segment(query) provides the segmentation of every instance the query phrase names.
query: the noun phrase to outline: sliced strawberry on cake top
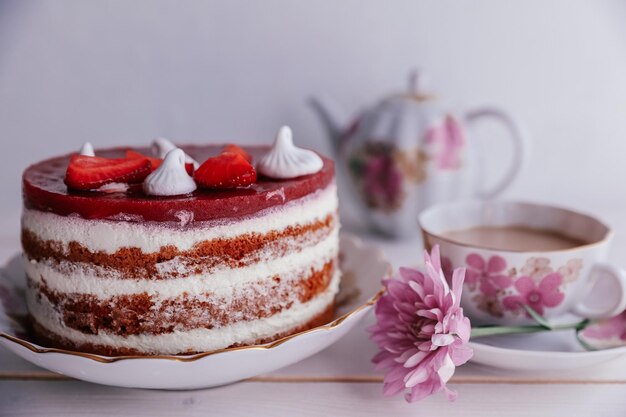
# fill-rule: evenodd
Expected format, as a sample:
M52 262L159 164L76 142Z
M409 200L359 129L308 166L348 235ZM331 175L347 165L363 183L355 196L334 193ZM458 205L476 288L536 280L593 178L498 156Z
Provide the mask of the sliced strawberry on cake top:
M136 151L132 150L126 150L126 158L133 159L148 159L151 164L151 172L155 171L159 167L163 161L163 159L155 157L148 156ZM192 176L194 171L194 167L193 163L185 163L185 168L188 174Z
M113 159L93 156L73 155L67 169L64 181L68 188L79 190L94 190L111 183L140 183L151 173L151 161L145 158L138 159L120 158Z
M252 162L252 158L244 149L237 145L233 144L228 144L222 149L222 153L232 153L239 154L245 158L247 162Z
M203 188L214 189L219 189L241 187L256 183L256 172L253 166L240 153L224 152L215 157L209 158L198 168L194 174L194 178L199 186Z

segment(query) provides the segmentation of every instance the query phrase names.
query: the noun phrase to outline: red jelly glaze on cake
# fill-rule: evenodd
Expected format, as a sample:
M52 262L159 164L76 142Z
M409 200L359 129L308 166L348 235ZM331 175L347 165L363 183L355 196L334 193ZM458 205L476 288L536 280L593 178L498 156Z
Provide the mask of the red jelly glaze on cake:
M220 219L245 217L266 209L303 197L327 186L334 179L334 164L332 160L322 157L324 165L320 171L314 174L287 180L276 180L259 177L256 183L248 187L229 190L205 190L199 189L190 195L167 197L159 197L144 195L140 184L130 186L127 192L107 193L88 191L84 192L68 190L63 180L71 155L67 155L40 162L27 168L23 176L24 205L28 208L64 215L76 215L88 219L112 219L133 221L180 222L180 212L193 212L193 221L207 221ZM209 157L218 155L224 145L197 146L189 145L180 147L201 164ZM111 158L123 158L128 148L116 148L105 150L96 150L96 155ZM256 162L270 148L263 146L253 146L244 148ZM146 148L135 148L136 151L149 155L150 151Z

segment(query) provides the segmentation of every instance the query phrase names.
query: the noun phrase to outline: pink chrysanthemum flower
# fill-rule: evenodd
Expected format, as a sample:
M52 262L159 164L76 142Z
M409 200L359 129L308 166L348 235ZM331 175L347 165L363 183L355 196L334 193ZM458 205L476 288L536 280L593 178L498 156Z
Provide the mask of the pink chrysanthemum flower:
M371 338L378 344L380 351L373 359L377 370L387 370L384 380L383 392L386 397L405 392L405 397L408 402L413 402L443 390L450 401L455 400L457 393L447 388L446 384L453 374L456 366L460 366L470 359L473 352L467 345L470 337L471 325L459 306L465 271L462 267L453 272L451 290L442 273L439 252L439 247L435 245L430 256L425 250L425 261L424 272L401 267L399 277L382 281L387 291L377 302L375 310L377 323L370 328Z

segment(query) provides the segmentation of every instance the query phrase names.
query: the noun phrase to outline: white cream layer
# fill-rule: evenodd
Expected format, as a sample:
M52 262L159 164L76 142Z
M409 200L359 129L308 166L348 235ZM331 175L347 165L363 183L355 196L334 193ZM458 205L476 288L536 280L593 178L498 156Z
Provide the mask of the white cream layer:
M81 344L89 343L103 345L116 348L132 348L148 354L174 354L192 351L208 351L224 348L235 343L250 343L262 338L270 337L276 334L288 331L309 321L324 311L333 300L338 290L340 273L336 273L329 288L323 293L305 303L296 303L290 308L267 318L251 321L241 321L229 326L211 329L196 329L185 331L175 331L171 333L155 335L136 335L124 336L102 333L96 335L83 333L65 326L62 321L62 316L45 297L38 298L32 293L28 294L27 299L29 310L36 320L48 330L73 342Z
M244 288L251 283L267 281L271 281L273 277L278 276L285 280L302 278L304 274L310 274L310 269L321 270L324 265L337 257L339 241L337 227L329 236L314 245L278 258L269 254L258 262L246 267L236 268L221 267L213 270L209 273L189 276L184 278L174 278L158 280L142 279L124 279L117 270L76 263L63 263L58 266L45 261L39 262L24 258L25 269L28 276L38 284L43 278L47 287L56 292L90 294L102 299L115 296L146 293L157 298L175 298L186 292L190 294L203 294L208 293L220 297L228 297L238 288ZM166 267L175 269L176 259L167 262Z
M36 235L40 240L51 240L61 243L66 250L70 242L75 241L91 251L101 251L111 254L122 248L131 247L138 247L145 253L157 252L163 246L173 246L182 251L191 249L197 243L218 238L234 238L242 234L253 233L265 234L271 231L280 231L290 226L311 224L337 212L338 203L336 185L332 183L324 189L281 206L263 211L257 216L226 223L201 222L185 228L169 227L165 230L162 224L155 222L147 222L143 223L107 220L88 220L74 216L62 216L51 213L34 210L24 209L22 216L22 227ZM191 213L182 212L177 215L181 219L188 219ZM281 198L279 193L270 198Z

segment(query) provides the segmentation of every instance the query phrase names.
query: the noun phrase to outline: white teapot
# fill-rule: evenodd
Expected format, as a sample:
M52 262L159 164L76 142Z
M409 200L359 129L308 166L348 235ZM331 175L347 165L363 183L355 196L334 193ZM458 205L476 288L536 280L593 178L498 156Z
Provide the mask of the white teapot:
M311 104L325 126L335 151L338 170L349 179L347 183L363 212L363 216L373 229L391 236L407 236L418 232L417 219L419 212L432 204L465 198L488 198L496 196L508 187L520 171L527 148L527 140L525 132L514 118L502 110L494 107L473 109L463 114L453 114L441 108L435 98L421 91L419 73L415 70L409 78L409 90L405 93L388 97L361 112L347 125L343 123L341 113L332 101L313 98ZM514 146L513 161L501 179L490 189L485 189L481 174L484 156L466 133L467 127L476 121L485 118L492 118L501 122L507 129Z

